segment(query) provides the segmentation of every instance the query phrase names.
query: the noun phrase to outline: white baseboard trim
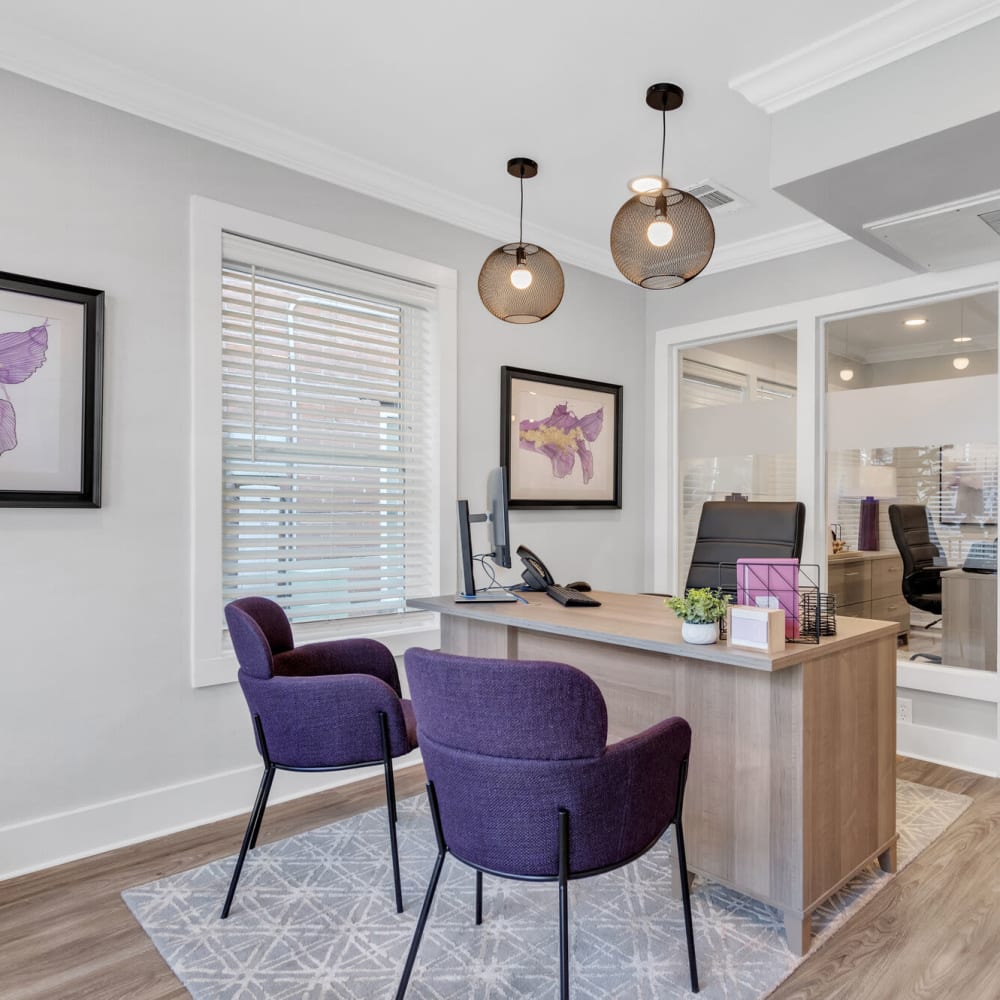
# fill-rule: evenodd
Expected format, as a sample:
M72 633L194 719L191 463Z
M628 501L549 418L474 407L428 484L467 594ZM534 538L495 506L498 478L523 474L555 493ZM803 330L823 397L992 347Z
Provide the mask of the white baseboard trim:
M0 827L0 879L7 879L242 814L248 814L256 794L262 772L260 764L255 765L106 801L96 804ZM268 804L282 802L383 774L381 765L349 771L318 773L279 772ZM420 752L416 751L395 761L396 774L421 762ZM237 853L240 843L233 841L232 852Z
M1000 741L932 727L897 723L897 751L900 755L993 777L997 777L1000 764Z

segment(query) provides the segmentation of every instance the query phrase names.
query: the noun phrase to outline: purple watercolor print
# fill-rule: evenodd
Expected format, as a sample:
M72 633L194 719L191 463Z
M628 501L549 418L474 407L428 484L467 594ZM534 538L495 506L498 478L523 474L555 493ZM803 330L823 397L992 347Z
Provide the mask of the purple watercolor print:
M576 457L580 460L584 484L590 483L594 473L594 457L587 445L595 441L603 429L603 407L582 417L577 417L564 402L555 406L550 416L537 421L523 420L519 422L519 448L548 456L551 462L553 477L564 478L573 473Z
M3 394L0 404L0 455L12 450L17 446L15 412L6 389L7 385L23 383L44 363L48 342L47 319L42 324L24 331L0 333L0 390Z

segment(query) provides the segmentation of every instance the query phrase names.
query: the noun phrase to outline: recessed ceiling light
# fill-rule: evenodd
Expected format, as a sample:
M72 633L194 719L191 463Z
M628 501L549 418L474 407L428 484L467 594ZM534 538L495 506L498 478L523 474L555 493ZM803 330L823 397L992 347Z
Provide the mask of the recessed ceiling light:
M839 373L841 380L846 381L851 381L855 374L853 369L845 367L846 368L841 369Z
M953 338L953 342L958 343L965 343L969 342L973 339L968 336L958 336Z
M926 318L920 317L915 317L904 320L904 325L908 327L919 327L925 325L927 322Z

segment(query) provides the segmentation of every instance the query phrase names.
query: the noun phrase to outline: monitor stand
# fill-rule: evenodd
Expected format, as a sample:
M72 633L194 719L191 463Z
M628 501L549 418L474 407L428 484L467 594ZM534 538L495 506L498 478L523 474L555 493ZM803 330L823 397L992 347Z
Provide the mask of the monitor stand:
M454 599L455 603L513 603L518 602L519 598L508 592L499 590L497 591L486 591L478 592L473 595L457 594Z

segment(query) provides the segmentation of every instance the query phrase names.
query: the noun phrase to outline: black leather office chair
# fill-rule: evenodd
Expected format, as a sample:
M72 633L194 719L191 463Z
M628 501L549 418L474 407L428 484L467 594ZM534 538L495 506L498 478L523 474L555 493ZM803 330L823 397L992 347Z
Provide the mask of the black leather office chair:
M685 589L708 587L722 589L736 597L736 561L741 558L800 558L802 549L806 506L798 501L780 502L709 501L704 503Z
M902 594L909 605L939 617L923 627L927 629L940 622L942 613L941 574L948 566L934 563L943 560L943 555L934 533L925 504L889 504L888 515L894 539L903 561ZM942 657L927 653L915 653L910 659L920 658L939 663Z

